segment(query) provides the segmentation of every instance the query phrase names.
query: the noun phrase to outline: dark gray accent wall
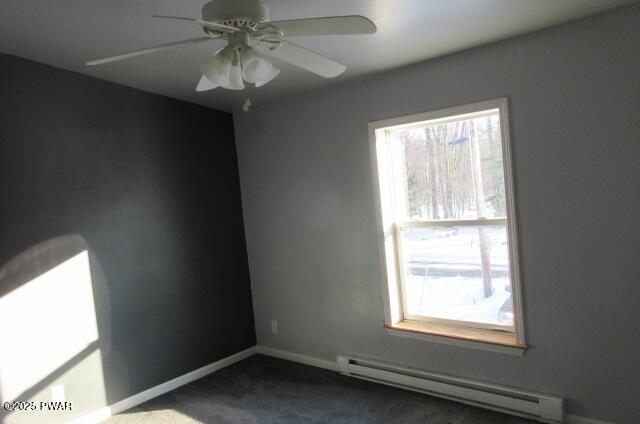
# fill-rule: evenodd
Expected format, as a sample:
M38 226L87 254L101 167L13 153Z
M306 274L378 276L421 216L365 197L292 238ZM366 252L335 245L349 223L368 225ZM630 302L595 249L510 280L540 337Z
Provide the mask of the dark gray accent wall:
M640 277L638 261L640 233L640 5L381 74L236 115L236 130L258 341L262 345L331 360L338 354L354 354L446 373L566 396L568 413L620 423L637 423L640 416L637 394L640 377ZM526 336L530 346L523 358L398 337L385 333L381 274L377 241L376 208L367 122L509 96L524 296ZM279 334L271 333L270 319L279 319Z
M91 346L44 378L24 395L26 399L43 392L48 401L48 386L66 377L67 400L78 400L74 416L115 402L247 348L256 344L243 224L232 115L158 96L6 55L0 53L0 265L10 263L0 274L0 297L8 294L82 250L89 250L100 338L93 347L100 350L105 400L80 399L93 388L81 387L86 374L73 369L93 352ZM20 321L0 323L2 344L15 343L9 333L21 330ZM25 305L30 314L38 315L37 305ZM17 414L9 415L7 422L19 422Z

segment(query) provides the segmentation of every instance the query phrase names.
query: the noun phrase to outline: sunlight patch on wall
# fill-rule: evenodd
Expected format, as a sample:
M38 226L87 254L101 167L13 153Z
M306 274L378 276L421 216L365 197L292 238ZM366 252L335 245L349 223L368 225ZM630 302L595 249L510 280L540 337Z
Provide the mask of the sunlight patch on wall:
M74 365L69 363L69 369L65 369L65 364L87 350L99 337L92 286L92 282L88 251L85 250L19 287L0 298L0 322L5 342L0 347L0 391L5 402L16 399L45 379L55 373L66 374ZM105 395L103 381L94 381L103 378L101 371L93 381ZM100 362L100 354L94 360Z

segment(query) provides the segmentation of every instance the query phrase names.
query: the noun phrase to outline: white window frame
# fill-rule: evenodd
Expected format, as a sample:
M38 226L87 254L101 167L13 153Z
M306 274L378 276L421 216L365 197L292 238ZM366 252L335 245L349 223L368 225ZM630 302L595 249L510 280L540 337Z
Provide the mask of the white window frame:
M521 282L519 262L517 229L511 146L507 98L497 99L423 113L370 122L369 129L375 196L377 204L377 216L379 232L379 248L385 305L385 325L390 327L404 320L429 322L473 329L507 331L514 333L517 344L525 346ZM506 218L462 220L418 221L405 221L396 215L398 202L405 202L406 196L395 196L405 188L405 183L393 173L399 168L390 164L399 160L399 152L394 149L388 137L383 136L383 131L395 127L424 126L425 122L437 120L435 123L441 124L451 119L460 120L462 114L471 117L482 116L487 112L499 111L506 204ZM418 316L405 314L406 307L403 278L404 278L402 244L400 240L402 228L415 228L440 227L447 226L466 226L497 225L506 226L509 251L509 265L514 318L513 327Z

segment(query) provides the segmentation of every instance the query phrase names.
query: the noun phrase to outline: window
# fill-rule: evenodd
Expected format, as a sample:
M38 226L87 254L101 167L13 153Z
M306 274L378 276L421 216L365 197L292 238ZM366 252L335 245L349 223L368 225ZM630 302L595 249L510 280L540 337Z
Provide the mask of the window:
M371 128L380 193L383 256L386 268L387 325L392 329L421 332L469 340L524 347L519 280L506 99L501 99L408 117L372 123Z

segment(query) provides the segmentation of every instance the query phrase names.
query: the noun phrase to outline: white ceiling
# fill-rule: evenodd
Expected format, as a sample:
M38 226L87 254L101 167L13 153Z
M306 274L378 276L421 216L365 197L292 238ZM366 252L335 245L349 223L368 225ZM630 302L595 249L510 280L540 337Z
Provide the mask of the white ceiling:
M273 20L326 16L358 14L371 18L378 26L378 34L365 36L297 37L293 41L347 65L347 73L329 81L305 71L280 64L283 69L282 74L268 86L257 89L253 87L244 92L232 92L220 89L198 94L193 90L200 76L198 68L219 44L215 42L172 50L97 67L84 67L86 61L140 48L201 36L201 29L187 24L156 20L151 15L158 14L198 17L205 0L0 0L0 51L148 91L227 111L239 106L248 94L254 104L263 104L317 90L337 82L412 63L565 22L635 2L638 0L266 0Z

